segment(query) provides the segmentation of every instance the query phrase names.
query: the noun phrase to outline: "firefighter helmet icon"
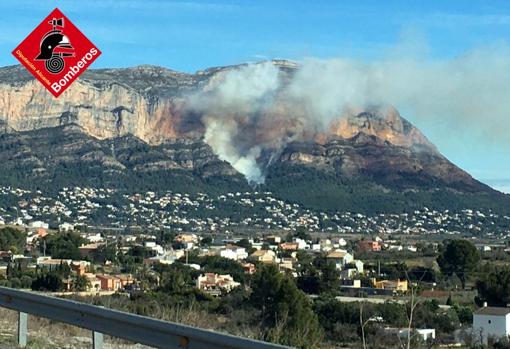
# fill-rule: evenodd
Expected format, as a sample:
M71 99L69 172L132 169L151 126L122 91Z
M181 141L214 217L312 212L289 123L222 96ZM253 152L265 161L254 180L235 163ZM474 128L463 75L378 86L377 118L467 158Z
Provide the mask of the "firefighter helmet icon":
M40 43L40 53L35 59L45 61L45 67L47 71L53 74L58 74L64 69L65 65L64 57L74 57L74 49L70 42L68 37L63 33L64 23L64 18L53 18L49 23L52 25L53 29L45 34Z

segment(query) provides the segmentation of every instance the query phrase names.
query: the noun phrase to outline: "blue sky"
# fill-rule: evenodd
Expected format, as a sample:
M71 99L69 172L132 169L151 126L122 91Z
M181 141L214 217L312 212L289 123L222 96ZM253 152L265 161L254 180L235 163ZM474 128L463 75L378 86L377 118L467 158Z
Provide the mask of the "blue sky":
M420 1L416 0L396 1L301 1L297 0L215 1L111 0L63 1L30 0L0 3L2 14L0 37L0 66L17 63L9 52L55 7L59 7L103 52L93 67L122 67L143 64L155 64L178 70L192 72L209 67L275 58L282 58L298 60L308 57L332 58L345 57L368 61L383 57L411 33L413 38L426 43L426 54L432 59L446 59L456 57L471 49L491 43L510 42L510 1ZM490 135L480 135L466 127L465 136L452 140L443 126L412 119L412 115L404 115L410 120L416 123L449 159L483 181L510 192L510 146L491 139Z

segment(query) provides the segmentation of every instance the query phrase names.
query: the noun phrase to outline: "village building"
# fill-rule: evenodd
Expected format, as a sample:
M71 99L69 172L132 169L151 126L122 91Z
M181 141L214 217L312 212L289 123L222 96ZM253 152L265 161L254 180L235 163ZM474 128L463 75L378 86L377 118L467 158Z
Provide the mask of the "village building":
M436 337L436 330L432 328L420 329L412 328L411 330L412 336L418 338L422 341L426 343L428 341L434 340ZM389 334L394 334L398 336L403 339L408 337L409 332L409 328L394 328L388 327L383 330Z
M101 283L100 279L98 279L94 273L85 273L84 275L87 279L89 283L88 291L95 291L97 292L101 290Z
M394 281L392 280L382 280L378 281L374 278L373 281L374 288L379 289L387 290L397 292L407 292L408 288L408 281L406 280L402 280L398 279Z
M120 280L121 286L123 288L125 288L127 286L134 284L136 280L135 279L132 274L120 274L115 276Z
M345 265L341 272L340 273L342 278L351 278L356 275L363 274L364 270L364 263L360 260L353 260L353 261Z
M270 235L265 238L265 241L269 243L269 244L276 245L281 243L281 237L279 236L274 235Z
M357 245L359 253L360 252L377 252L381 251L381 245L379 241L364 240L360 240Z
M162 255L165 251L165 249L154 241L147 241L144 243L144 247L153 251L158 255Z
M277 261L276 253L274 251L270 250L258 250L254 252L247 259L252 262L257 262L269 264L276 263Z
M280 249L284 251L297 251L299 248L299 243L295 242L284 242L286 243L281 243L279 246Z
M474 333L479 333L483 344L487 344L490 337L497 339L506 338L510 335L510 307L488 307L485 302L484 306L473 313L473 329Z
M346 251L344 250L336 250L327 254L326 258L334 263L336 268L339 270L342 270L346 264L353 262L354 258L354 256Z
M62 232L69 232L74 230L74 225L66 222L59 225L59 231Z
M28 226L30 227L28 228L42 228L47 229L49 228L49 224L41 221L32 221L34 222L30 222Z
M79 235L90 243L99 243L104 241L104 239L100 233L83 233Z
M53 259L50 257L38 257L36 261L36 264L41 267L47 267L51 269L51 268L59 266L65 264L71 266L71 264L82 264L86 267L90 267L90 262L86 261L74 261L71 259Z
M84 276L86 273L87 269L87 265L84 263L75 262L71 262L70 266L73 271L79 276Z
M221 257L237 261L238 260L243 260L247 258L248 257L248 253L247 253L245 248L243 247L236 246L232 245L228 245L219 250L219 254Z
M198 241L198 236L195 234L179 234L174 238L174 242L181 245L184 249L191 249Z
M95 276L100 282L101 286L101 290L106 291L116 291L120 290L122 286L121 281L120 279L114 276L103 274L99 274Z
M87 258L92 259L97 252L98 248L104 244L93 243L89 244L83 245L79 247L79 251L81 258Z
M236 287L240 286L239 282L234 281L233 277L227 274L225 275L221 275L213 273L206 273L199 276L196 281L196 287L201 290L212 295L216 296L220 295L224 292L229 292Z

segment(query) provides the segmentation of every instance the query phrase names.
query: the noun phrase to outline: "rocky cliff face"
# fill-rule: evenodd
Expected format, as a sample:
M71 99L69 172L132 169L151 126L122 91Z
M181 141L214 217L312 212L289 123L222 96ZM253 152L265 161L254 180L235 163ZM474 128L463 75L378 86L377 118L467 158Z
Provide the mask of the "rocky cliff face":
M200 117L186 109L186 95L201 90L206 90L230 70L237 67L213 68L193 74L181 73L155 66L139 66L134 68L89 70L60 97L56 99L31 77L25 69L19 66L0 68L0 131L27 131L70 124L77 124L90 136L100 139L120 137L130 134L150 144L159 144L166 141L187 138L199 138L203 136L204 126ZM434 146L413 126L399 115L398 111L391 107L365 109L349 109L332 124L329 130L316 134L316 141L333 136L349 139L360 132L369 135L373 135L394 145L407 146L421 145L433 150ZM274 64L290 75L299 66L285 61L275 61ZM285 107L279 112L285 114Z
M0 69L0 120L11 129L17 131L27 131L50 127L55 127L73 123L79 125L88 135L100 139L112 138L131 134L151 144L160 143L164 140L177 138L198 131L194 129L177 129L181 126L179 110L179 95L182 90L188 89L198 81L189 75L149 66L130 69L108 70L99 70L87 72L57 100L36 81L28 77L21 67L12 67Z
M146 180L152 173L162 178L178 171L189 179L196 178L204 182L210 178L221 178L235 182L236 186L246 188L248 184L228 162L222 161L204 141L205 128L201 113L187 107L187 96L198 91L206 91L235 67L213 68L193 74L187 74L153 66L141 66L132 68L89 70L62 95L57 100L19 66L0 68L0 160L7 169L24 172L26 180L36 179L50 182L56 178L62 183L73 184L72 179L62 177L66 172L77 178L101 185L113 185L121 178L128 182ZM445 159L417 128L400 116L396 109L386 106L361 109L351 108L330 124L328 128L288 142L280 149L263 152L257 160L264 166L264 171L271 173L273 167L292 166L303 166L341 178L367 178L385 184L394 183L412 186L451 186L457 190L484 191L490 190ZM289 78L300 67L290 62L274 61L284 79ZM278 113L281 118L287 112L285 106L280 104ZM85 165L92 170L81 171ZM161 183L171 184L165 179Z
M405 119L401 117L398 111L393 106L374 107L363 110L348 109L339 120L333 123L330 129L331 134L344 139L349 139L361 133L366 135L373 136L397 146L426 150L430 152L437 152L435 146L415 127Z

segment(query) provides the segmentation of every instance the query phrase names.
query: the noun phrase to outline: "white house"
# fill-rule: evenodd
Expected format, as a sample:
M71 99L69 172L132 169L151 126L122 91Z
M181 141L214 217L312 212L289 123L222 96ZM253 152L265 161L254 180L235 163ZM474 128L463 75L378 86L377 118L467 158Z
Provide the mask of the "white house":
M91 243L96 243L103 242L104 239L103 238L100 233L84 233L80 234L81 237L87 240Z
M49 228L49 224L41 221L32 221L34 222L30 222L29 225L30 228L42 228L47 229Z
M74 225L66 222L59 225L59 230L60 232L64 232L73 231L74 229Z
M328 252L332 250L333 248L333 244L331 240L329 239L321 239L320 242L320 249L323 251Z
M435 329L428 328L430 329L413 329L411 330L413 334L421 338L421 340L426 341L430 339L432 340L436 338L436 334ZM388 333L394 333L398 334L398 336L402 338L406 338L408 337L409 329L405 328L398 328L400 329L392 328L387 328L384 330Z
M482 308L473 313L473 329L474 333L480 334L484 344L487 344L489 337L493 337L498 338L510 336L510 308L502 307L488 307L484 304Z
M220 250L219 253L220 256L226 258L231 259L236 261L239 260L243 260L247 258L248 257L248 253L247 253L245 248L236 246L226 246L226 247Z
M155 242L151 241L146 241L144 245L145 245L145 248L150 249L156 252L157 255L163 255L165 251L164 248Z
M321 247L322 246L318 243L314 243L316 244L311 244L311 250L316 251L320 251Z
M344 238L334 237L331 239L331 243L336 247L344 247L347 245L347 241Z
M304 240L299 238L294 238L293 241L298 244L298 250L307 249L309 247L308 243Z

